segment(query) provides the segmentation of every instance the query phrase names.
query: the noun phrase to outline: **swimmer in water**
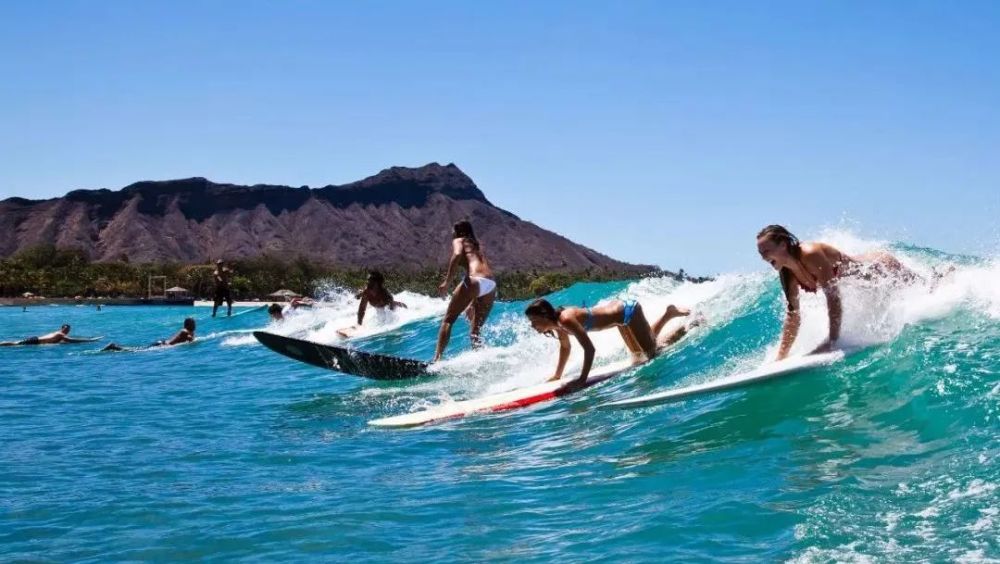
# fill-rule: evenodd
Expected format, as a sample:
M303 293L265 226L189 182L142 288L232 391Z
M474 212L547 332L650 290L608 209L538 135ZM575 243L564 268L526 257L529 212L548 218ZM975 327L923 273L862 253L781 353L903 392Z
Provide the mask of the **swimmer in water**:
M131 348L131 350L173 346L181 344L195 341L195 337L196 323L194 319L189 317L184 320L182 329L169 339L154 342L144 347L139 347ZM115 343L111 343L102 349L102 351L121 351L130 350L130 348L120 346Z
M29 337L19 341L12 341L0 342L0 346L15 346L38 345L63 344L74 344L79 343L92 342L93 339L75 339L68 336L71 328L70 324L63 324L59 330L42 336Z

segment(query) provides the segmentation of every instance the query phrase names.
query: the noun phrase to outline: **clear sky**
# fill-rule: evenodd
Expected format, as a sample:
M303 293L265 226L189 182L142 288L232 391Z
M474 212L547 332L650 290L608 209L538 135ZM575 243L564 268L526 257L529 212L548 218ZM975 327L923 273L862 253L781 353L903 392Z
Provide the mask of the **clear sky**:
M754 234L765 224L779 222L806 236L846 221L862 236L906 241L949 251L995 254L1000 233L1000 2L845 1L829 2L627 2L173 1L3 2L0 6L0 197L55 197L75 188L118 188L141 179L204 176L216 181L320 186L354 181L388 166L454 162L473 178L495 204L617 258L708 274L764 267L755 253Z

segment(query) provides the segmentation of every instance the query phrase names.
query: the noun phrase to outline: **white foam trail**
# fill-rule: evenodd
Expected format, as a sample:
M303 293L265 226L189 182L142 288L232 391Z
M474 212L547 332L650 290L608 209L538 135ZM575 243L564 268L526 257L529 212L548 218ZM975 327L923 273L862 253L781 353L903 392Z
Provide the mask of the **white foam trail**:
M462 352L435 365L433 370L440 375L437 379L407 387L407 393L436 394L434 401L443 402L501 392L540 383L554 373L558 357L558 341L535 332L520 312L511 312L492 319L483 331L486 342L509 342L504 346L491 346ZM748 276L726 276L704 284L681 283L669 278L650 278L631 284L619 294L609 294L604 300L627 298L639 300L651 323L671 304L690 308L705 315L708 326L731 318L743 308L764 279L760 275ZM598 367L623 361L629 358L619 331L614 330L589 333L596 349L594 366ZM583 355L581 348L574 342L564 374L572 374L582 369ZM369 395L396 394L390 389L370 389L363 392ZM425 396L413 407L426 407L429 401ZM683 324L685 319L673 320L670 324ZM663 331L670 331L672 325L668 325ZM465 338L457 334L452 338Z
M357 320L358 301L353 291L337 288L329 290L312 308L301 308L286 311L283 321L269 322L265 329L278 335L292 336L326 344L332 344L346 341L336 331L354 326ZM447 300L405 291L394 295L396 300L406 304L407 308L398 308L393 311L380 309L368 306L362 327L352 333L352 338L368 337L393 331L406 324L414 321L443 315L447 307ZM243 337L227 339L224 344L234 346L255 344L256 340L251 335L248 339Z

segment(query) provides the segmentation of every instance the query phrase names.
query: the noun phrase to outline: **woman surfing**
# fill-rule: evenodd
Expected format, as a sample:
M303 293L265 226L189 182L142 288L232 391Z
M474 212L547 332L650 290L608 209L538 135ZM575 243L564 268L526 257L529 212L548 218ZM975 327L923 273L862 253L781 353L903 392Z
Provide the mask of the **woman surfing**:
M815 293L822 289L826 298L829 320L829 331L827 339L809 354L813 354L830 351L839 338L843 312L838 283L841 278L886 279L909 284L918 279L917 275L907 268L894 256L884 251L878 251L855 256L850 256L830 245L820 242L801 242L782 225L769 225L758 233L757 242L759 255L778 271L787 306L780 344L776 360L786 359L797 336L801 322L799 308L799 290Z
M444 281L439 286L439 290L442 294L446 293L452 277L457 267L464 267L467 273L452 294L445 317L440 328L433 362L439 361L449 342L453 324L464 310L467 314L471 328L471 339L473 347L477 347L481 344L480 331L492 308L495 300L496 286L493 275L481 245L475 236L471 224L467 221L458 221L453 228L452 251Z
M559 356L556 372L548 381L561 379L571 350L570 336L574 336L584 350L584 360L579 381L586 381L591 369L596 350L587 333L591 331L599 331L613 327L618 328L627 348L631 353L635 364L639 364L655 357L659 350L677 341L687 333L687 327L680 327L660 340L659 334L668 321L674 318L690 315L690 311L670 305L651 328L639 302L615 300L598 306L584 308L578 307L556 308L545 299L538 299L528 306L525 313L534 329L539 332L557 338L560 344Z

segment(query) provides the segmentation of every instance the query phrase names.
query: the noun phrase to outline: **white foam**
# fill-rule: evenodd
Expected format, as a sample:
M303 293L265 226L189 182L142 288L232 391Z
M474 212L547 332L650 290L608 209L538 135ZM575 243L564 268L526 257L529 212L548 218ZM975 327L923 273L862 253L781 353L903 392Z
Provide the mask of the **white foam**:
M962 308L984 313L994 319L1000 318L1000 265L995 261L972 267L946 263L942 260L893 250L883 241L864 239L849 231L841 229L827 229L815 239L826 242L851 255L880 251L889 251L908 268L922 277L923 281L907 285L891 280L865 281L845 278L839 283L843 312L839 345L848 348L859 348L891 341L909 325L945 317ZM800 292L802 323L792 354L805 353L825 340L829 330L828 316L825 294L821 291L814 294ZM942 273L952 268L951 272L941 277Z
M340 288L331 288L326 291L313 307L296 309L288 311L281 322L271 322L266 326L269 332L286 336L292 336L326 344L331 344L344 341L337 331L354 326L357 321L358 302L353 291ZM443 315L447 307L447 300L405 291L394 295L395 300L405 303L407 307L394 310L382 310L369 306L361 327L352 332L352 338L369 337L393 331L412 321Z

